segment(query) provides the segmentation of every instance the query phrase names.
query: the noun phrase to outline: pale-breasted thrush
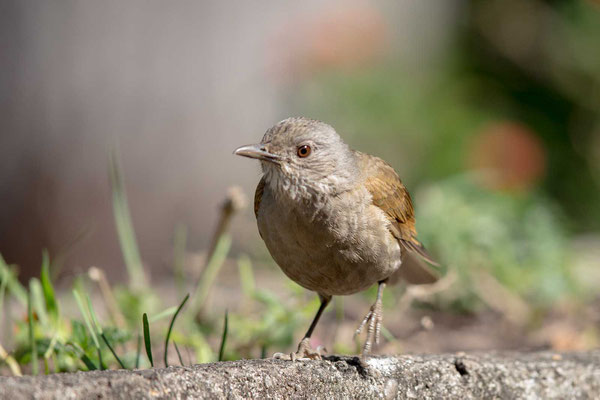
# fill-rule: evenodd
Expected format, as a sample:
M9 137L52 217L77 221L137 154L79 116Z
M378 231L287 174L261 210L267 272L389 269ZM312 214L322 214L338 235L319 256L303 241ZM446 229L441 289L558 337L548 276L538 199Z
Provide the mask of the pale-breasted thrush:
M373 342L378 343L382 319L382 293L386 283L402 279L414 284L433 283L437 278L436 273L423 262L415 262L418 257L434 263L416 238L414 211L409 193L392 167L380 158L350 149L332 127L319 121L301 117L285 119L268 129L260 144L239 147L233 154L261 160L263 175L255 191L254 209L260 234L273 258L287 276L303 287L319 294L321 305L309 329L291 358L320 358L319 352L310 347L310 337L322 313L334 295L349 295L366 289L378 282L377 299L357 330L357 334L367 325L367 336L363 349L363 355L369 354Z

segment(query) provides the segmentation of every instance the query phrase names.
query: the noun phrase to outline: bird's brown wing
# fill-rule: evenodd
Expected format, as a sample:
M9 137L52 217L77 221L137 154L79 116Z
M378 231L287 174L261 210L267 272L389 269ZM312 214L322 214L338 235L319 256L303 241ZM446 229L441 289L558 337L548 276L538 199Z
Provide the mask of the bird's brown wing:
M264 191L265 183L264 175L259 182L256 188L254 198L254 212L256 217L258 217L258 212Z
M258 214L260 206L260 205L264 191L265 184L265 180L264 175L259 182L256 188L254 198L254 209L255 217L258 218ZM258 230L261 237L262 239L263 235L260 231L260 225Z
M365 184L372 197L373 204L380 208L390 220L390 231L406 251L408 257L417 254L433 265L438 265L425 250L423 246L416 238L415 218L412 202L408 192L393 168L382 159L362 153L357 152L361 165L361 170L365 172L366 176ZM405 262L399 272L406 281L415 284L433 283L439 278L438 274L424 262Z

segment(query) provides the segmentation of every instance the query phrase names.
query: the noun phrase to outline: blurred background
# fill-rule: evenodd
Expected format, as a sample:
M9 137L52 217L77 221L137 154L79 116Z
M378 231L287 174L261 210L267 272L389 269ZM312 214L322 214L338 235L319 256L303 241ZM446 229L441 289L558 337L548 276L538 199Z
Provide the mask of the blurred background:
M560 349L582 349L598 346L600 317L600 37L600 2L593 0L567 1L552 0L352 1L105 1L101 2L1 0L0 13L0 255L17 270L22 283L39 273L44 248L55 262L58 286L97 265L115 285L127 279L115 226L108 169L110 150L117 149L143 266L156 282L173 275L176 231L185 236L184 275L198 276L218 222L219 207L231 186L239 186L250 200L261 173L257 163L231 155L236 146L259 141L266 129L285 117L301 115L329 122L354 148L382 157L395 167L414 197L419 235L449 276L438 288L393 288L387 301L388 351L438 351L477 348L550 347ZM253 263L257 286L298 296L287 312L310 307L274 351L291 349L317 307L312 295L291 286L271 260L258 234L251 207L247 207L230 222L232 246L212 297L217 310L228 305L222 299L239 288L237 257ZM351 331L373 301L373 293L344 299L323 325L342 327L340 351L351 349ZM335 349L337 338L323 328L315 340ZM249 347L230 356L255 355Z

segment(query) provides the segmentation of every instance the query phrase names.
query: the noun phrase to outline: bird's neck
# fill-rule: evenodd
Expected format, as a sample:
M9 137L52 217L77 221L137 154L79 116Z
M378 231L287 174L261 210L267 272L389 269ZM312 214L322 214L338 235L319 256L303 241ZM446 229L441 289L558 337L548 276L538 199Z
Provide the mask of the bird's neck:
M327 199L351 188L351 184L348 177L331 174L332 175L323 176L318 179L313 178L309 179L288 169L285 165L280 168L269 168L264 171L265 182L277 199L293 205L294 203L301 204L311 203L316 206L326 203Z

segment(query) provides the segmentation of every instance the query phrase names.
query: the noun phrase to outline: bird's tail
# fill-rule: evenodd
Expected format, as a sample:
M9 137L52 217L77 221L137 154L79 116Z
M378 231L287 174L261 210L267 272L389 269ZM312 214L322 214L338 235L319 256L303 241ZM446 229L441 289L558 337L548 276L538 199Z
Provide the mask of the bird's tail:
M417 254L429 263L435 266L440 266L429 254L424 247L420 242L413 238L412 240L402 240L400 241L404 248L408 250Z
M426 261L432 265L439 266L426 251L422 244L415 240L411 241L400 240L400 242L404 250L402 257L402 265L390 278L391 284L395 281L402 280L414 285L423 284L431 284L436 282L440 278L440 274L433 268L424 261Z

